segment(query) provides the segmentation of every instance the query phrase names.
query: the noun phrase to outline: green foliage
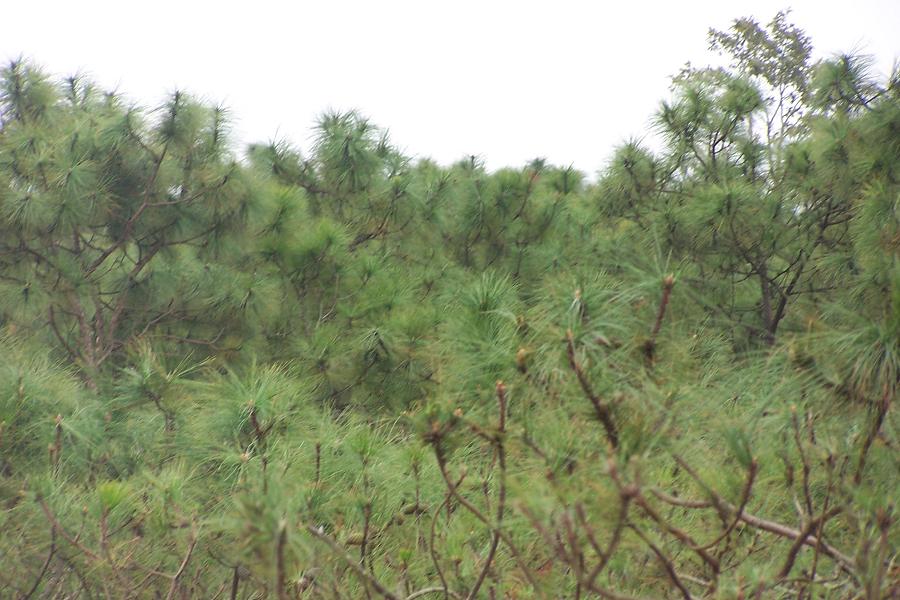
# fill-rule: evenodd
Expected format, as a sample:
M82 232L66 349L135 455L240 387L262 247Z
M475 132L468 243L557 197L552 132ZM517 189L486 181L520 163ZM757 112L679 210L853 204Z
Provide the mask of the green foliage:
M765 28L749 18L710 34L710 46L730 60L729 68L683 69L654 119L666 145L656 154L633 140L620 146L597 182L542 160L489 173L474 156L447 167L403 156L381 129L356 112L322 114L308 157L285 142L250 146L242 162L229 146L227 112L176 92L158 110L142 111L76 77L59 84L23 60L0 72L0 456L0 596L62 598L418 598L682 597L885 598L897 595L897 422L894 402L900 383L900 78L877 82L863 57L843 56L813 65L809 38L780 12Z

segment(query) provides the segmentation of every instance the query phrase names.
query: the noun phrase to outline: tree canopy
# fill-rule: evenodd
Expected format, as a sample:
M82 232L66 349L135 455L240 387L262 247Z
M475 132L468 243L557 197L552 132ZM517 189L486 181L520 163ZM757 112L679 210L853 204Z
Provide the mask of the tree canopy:
M308 153L282 140L234 151L227 111L175 91L162 106L147 111L78 77L58 81L24 59L0 69L0 504L0 596L15 598L792 598L891 598L899 594L897 509L900 457L895 402L900 373L900 71L883 81L871 75L867 58L848 54L814 62L808 35L781 13L765 26L747 17L708 37L727 67L682 69L653 119L661 148L624 142L596 180L538 158L521 167L489 172L474 155L447 166L403 155L383 129L358 112L324 112Z

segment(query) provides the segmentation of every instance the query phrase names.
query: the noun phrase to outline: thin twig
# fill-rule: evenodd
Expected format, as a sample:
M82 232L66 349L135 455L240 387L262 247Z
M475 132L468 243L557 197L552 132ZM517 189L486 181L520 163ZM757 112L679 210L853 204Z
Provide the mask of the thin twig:
M327 534L320 528L310 525L306 525L304 529L315 538L323 542L339 557L344 561L347 565L363 582L364 586L371 587L385 598L392 600L399 600L397 596L391 592L360 564L358 560L349 555L334 538Z
M56 551L56 528L51 526L51 545L48 554L36 579L33 585L28 592L21 597L21 600L29 600L37 590L41 582L44 577Z
M500 531L504 515L506 503L506 452L503 440L505 429L507 402L506 397L506 388L502 381L496 381L496 393L498 401L498 433L494 443L499 465L499 471L498 496L496 514L496 526L494 530L490 547L483 567L475 583L467 596L468 600L474 600L485 579L491 568L500 540Z
M629 527L647 544L657 557L662 564L668 576L672 582L679 590L682 594L685 600L692 600L692 596L690 592L681 580L676 571L671 559L666 556L661 549L648 538L640 529L632 525Z
M609 405L594 392L590 383L582 367L577 360L574 342L573 334L571 330L567 330L566 335L568 360L571 367L575 373L581 387L585 395L591 403L597 417L603 425L607 439L614 450L617 448L619 443L617 429L613 420Z
M786 578L792 569L798 553L800 549L807 541L820 524L824 525L827 520L841 513L842 507L833 507L817 517L809 521L801 532L800 531L789 551L784 564L776 579L781 580ZM820 547L820 542L818 538L813 547Z
M490 520L476 507L461 494L453 483L447 471L447 466L441 450L438 446L434 446L435 451L440 472L445 482L455 499L481 522L496 532L507 547L522 572L535 592L539 592L540 588L537 581L526 563L517 547L505 532L491 524ZM544 597L540 593L539 597Z
M197 542L197 538L196 531L192 531L189 544L188 550L179 568L174 575L167 595L165 600L172 600L175 595L180 577L182 576L191 558Z

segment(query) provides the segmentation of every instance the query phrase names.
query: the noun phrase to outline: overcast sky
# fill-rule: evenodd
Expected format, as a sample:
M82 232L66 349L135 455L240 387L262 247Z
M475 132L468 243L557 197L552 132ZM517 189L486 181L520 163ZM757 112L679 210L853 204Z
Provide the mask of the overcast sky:
M900 0L615 1L374 1L180 1L20 0L3 3L0 58L28 57L54 75L64 76L80 71L144 106L157 105L167 92L180 88L232 109L235 137L239 143L285 138L306 150L316 116L326 109L357 109L391 132L392 141L410 155L427 156L447 164L469 154L482 155L489 167L518 166L537 156L593 174L602 167L614 146L630 136L642 136L656 107L668 94L669 79L687 60L698 66L714 59L707 50L707 28L726 29L734 18L751 15L766 24L779 9L792 7L792 20L812 37L817 57L854 49L876 56L878 69L886 74L900 54Z

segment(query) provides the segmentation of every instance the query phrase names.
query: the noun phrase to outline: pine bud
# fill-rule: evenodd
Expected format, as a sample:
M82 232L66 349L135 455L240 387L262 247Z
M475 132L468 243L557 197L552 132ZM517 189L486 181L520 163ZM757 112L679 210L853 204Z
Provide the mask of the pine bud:
M527 373L527 358L529 353L527 349L523 347L520 347L516 354L515 360L517 369L523 374Z

